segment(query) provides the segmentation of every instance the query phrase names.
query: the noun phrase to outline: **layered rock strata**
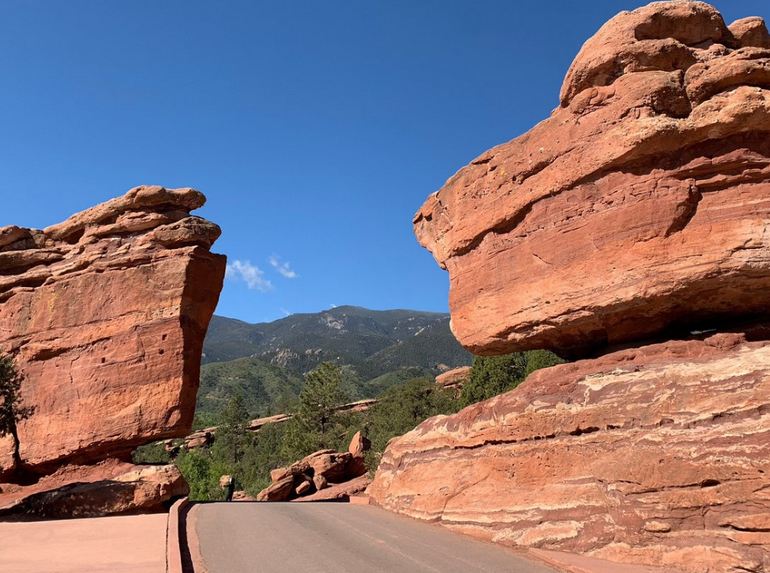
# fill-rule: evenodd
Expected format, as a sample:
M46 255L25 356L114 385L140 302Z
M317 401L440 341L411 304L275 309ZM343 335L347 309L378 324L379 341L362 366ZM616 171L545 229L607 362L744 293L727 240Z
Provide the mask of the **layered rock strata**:
M199 377L202 342L222 287L225 259L208 251L221 232L216 225L189 213L204 204L205 196L194 190L146 186L133 189L124 196L72 216L64 222L41 230L0 227L0 352L13 355L25 379L21 390L25 404L35 407L34 415L18 424L15 448L0 447L0 465L4 482L33 483L68 466L86 466L111 458L127 461L134 447L160 439L187 435L192 422ZM7 505L4 493L0 493L0 506Z
M170 500L189 494L189 489L183 477L175 465L136 465L114 459L108 459L91 465L65 465L53 474L42 477L34 484L26 486L6 483L1 496L0 519L13 519L18 517L60 519L163 511L167 508Z
M415 218L416 235L449 272L453 331L465 346L482 355L546 347L571 357L606 355L540 370L513 391L451 415L432 418L389 444L369 492L372 501L386 508L495 542L688 573L770 571L770 333L767 327L770 274L770 36L761 18L748 18L726 26L715 8L700 2L659 2L615 17L584 45L566 76L556 111L528 133L480 156L428 200Z
M580 553L607 560L661 566L670 571L770 571L770 342L748 342L738 334L721 334L703 341L671 342L618 352L597 359L556 366L532 374L517 390L467 408L455 415L434 417L388 445L369 493L372 500L385 508L478 537L510 545Z
M521 137L487 151L456 174L420 208L413 221L418 239L449 272L452 330L463 345L479 355L548 347L564 355L578 356L608 346L707 328L732 320L769 314L770 288L770 36L761 18L747 18L726 26L717 10L705 3L659 2L615 17L584 45L563 81L559 107L548 118Z

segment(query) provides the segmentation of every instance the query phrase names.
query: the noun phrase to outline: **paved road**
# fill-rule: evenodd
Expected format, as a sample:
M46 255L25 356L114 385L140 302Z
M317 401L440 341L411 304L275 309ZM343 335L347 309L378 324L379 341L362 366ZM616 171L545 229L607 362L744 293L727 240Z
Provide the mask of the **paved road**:
M294 571L312 571L316 573L471 573L475 572L538 573L554 573L553 569L525 559L512 550L468 538L437 526L418 522L374 507L335 503L219 503L196 506L194 524L199 540L201 553L209 573L266 573Z

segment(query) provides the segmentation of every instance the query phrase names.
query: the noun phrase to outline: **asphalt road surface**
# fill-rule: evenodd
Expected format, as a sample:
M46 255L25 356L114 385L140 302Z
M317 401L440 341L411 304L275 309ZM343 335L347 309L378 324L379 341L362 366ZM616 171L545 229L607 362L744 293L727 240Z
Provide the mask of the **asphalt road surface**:
M199 540L200 551L209 573L282 573L311 571L315 573L419 573L424 572L443 573L501 572L512 573L556 573L553 569L522 557L513 550L469 538L434 525L418 522L374 507L336 503L217 503L197 506L194 522Z

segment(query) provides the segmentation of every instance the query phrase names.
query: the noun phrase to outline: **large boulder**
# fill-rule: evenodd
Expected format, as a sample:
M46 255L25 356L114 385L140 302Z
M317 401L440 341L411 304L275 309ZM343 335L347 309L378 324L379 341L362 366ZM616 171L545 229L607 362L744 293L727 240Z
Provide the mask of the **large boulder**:
M134 447L156 440L184 436L189 432L194 412L203 340L222 286L226 258L208 251L221 232L216 225L189 213L204 204L206 198L196 190L143 186L41 231L16 227L0 227L0 352L12 354L23 375L22 395L26 405L35 407L34 415L18 424L17 456L0 442L0 481L28 483L70 464L80 467L109 458L128 459Z
M477 354L492 354L546 347L574 357L604 346L660 337L767 314L770 307L770 72L770 37L761 18L743 19L728 27L716 9L702 2L660 2L616 16L583 46L564 80L558 109L523 136L487 151L457 173L421 207L414 220L417 238L449 272L452 329L462 344Z
M64 466L54 473L43 477L35 484L27 486L3 484L3 493L0 497L0 519L9 516L35 518L78 518L120 514L141 513L166 510L174 499L188 494L189 488L175 465L154 465L138 466L116 460L106 460L96 464L84 466L70 465Z
M337 452L332 449L325 449L314 452L287 467L277 468L270 471L271 483L256 496L257 501L285 501L311 498L316 500L347 499L352 491L359 492L369 484L357 479L367 473L364 456L370 445L370 441L358 431L353 437L346 452Z
M452 329L466 347L483 355L546 347L573 358L604 355L535 372L516 390L448 416L437 416L389 443L369 492L372 501L386 508L496 542L691 573L770 570L770 303L770 36L761 18L743 19L727 27L715 8L700 2L659 2L615 17L584 45L566 76L556 111L528 133L481 155L429 199L414 218L417 237L449 272Z
M602 358L561 365L534 373L517 390L464 409L456 415L434 417L389 444L369 492L372 501L390 510L440 524L460 532L509 545L582 553L607 560L663 566L666 571L770 571L770 342L747 342L739 335L722 334L703 341L671 342L613 353Z

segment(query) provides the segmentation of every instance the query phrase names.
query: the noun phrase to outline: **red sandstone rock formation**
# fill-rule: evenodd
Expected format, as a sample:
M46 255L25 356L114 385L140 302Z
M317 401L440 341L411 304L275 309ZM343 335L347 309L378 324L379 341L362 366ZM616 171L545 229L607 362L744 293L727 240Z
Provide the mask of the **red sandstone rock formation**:
M170 500L187 494L189 488L175 465L136 465L109 458L93 465L70 465L64 466L51 475L44 476L32 485L5 484L0 499L0 519L9 516L25 516L51 518L75 518L113 514L141 513L163 511Z
M331 501L348 502L352 496L360 495L364 493L371 482L371 479L366 473L348 481L338 484L333 484L322 489L318 489L313 493L297 498L292 501L299 502L308 502Z
M652 337L669 338L692 329L747 330L699 340L665 342L537 371L516 390L451 415L432 418L389 444L369 492L372 501L386 508L504 544L579 553L597 558L688 572L770 572L770 343L766 325L770 292L770 37L761 18L743 19L727 27L714 7L698 2L659 2L615 17L584 45L565 78L559 109L530 132L477 158L427 201L414 220L417 237L449 272L453 331L474 352L489 354L543 347L574 354Z
M420 519L433 521L467 534L510 545L583 553L608 560L661 566L690 573L770 570L770 342L747 342L739 335L720 334L704 341L662 343L538 371L514 391L467 408L455 415L432 418L389 444L368 494L380 506Z
M13 354L26 379L22 391L26 404L36 407L34 415L18 425L20 468L6 444L0 444L0 465L5 481L34 481L67 465L87 465L109 458L127 459L136 446L159 439L184 436L191 426L198 383L202 342L222 286L225 258L208 251L221 232L217 226L189 213L204 204L204 195L191 189L165 189L161 187L139 187L118 198L78 214L42 231L12 227L0 228L0 351ZM0 506L8 506L7 487L3 487Z
M357 432L352 439L347 452L341 453L328 449L315 452L287 467L274 469L270 472L271 484L257 495L256 501L287 501L305 497L319 500L346 499L349 495L363 491L368 484L368 480L356 480L366 474L364 456L370 445L370 441ZM327 488L333 491L323 493Z
M565 77L560 105L550 117L519 138L484 153L450 179L440 191L429 198L414 218L417 238L449 272L453 333L474 353L491 354L545 347L573 355L602 346L664 335L678 329L700 328L766 312L770 305L770 235L767 231L770 201L770 36L761 18L743 19L728 27L714 8L701 2L661 2L616 16L585 44Z
M460 391L469 378L472 368L469 366L463 366L448 371L438 375L435 380L436 384L446 389L451 389L456 391Z

